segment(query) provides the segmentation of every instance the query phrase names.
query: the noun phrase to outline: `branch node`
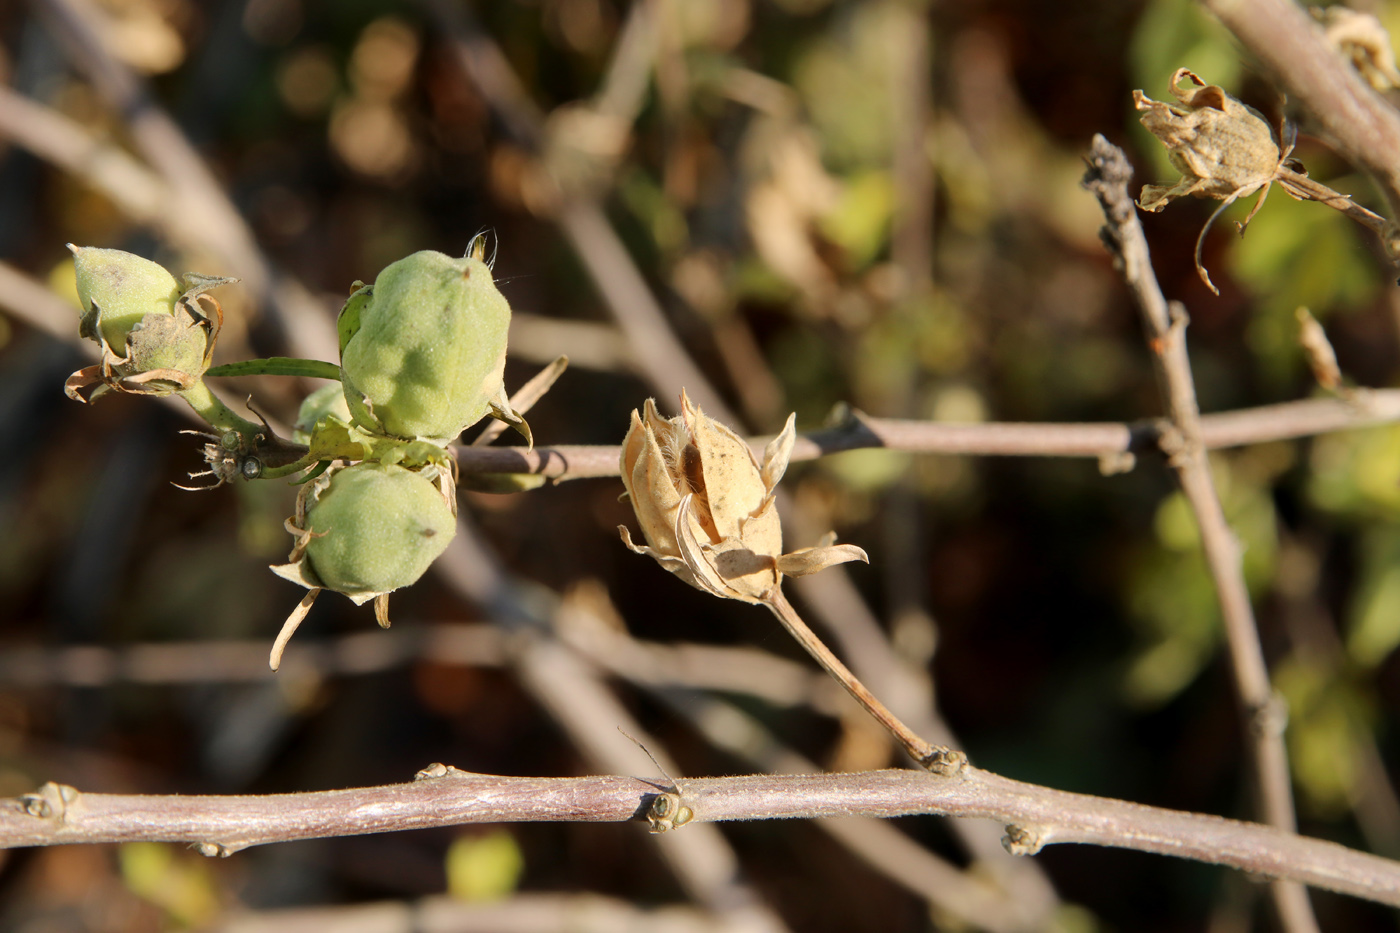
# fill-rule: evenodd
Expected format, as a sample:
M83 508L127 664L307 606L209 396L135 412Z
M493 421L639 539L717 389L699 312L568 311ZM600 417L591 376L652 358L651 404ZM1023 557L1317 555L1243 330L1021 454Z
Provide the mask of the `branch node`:
M1282 736L1286 729L1289 717L1289 711L1287 700L1275 690L1266 702L1255 705L1249 712L1249 728L1254 735L1275 737Z
M19 800L26 814L32 817L51 821L57 826L66 825L70 815L76 815L78 801L81 795L77 789L71 786L50 781L41 786L37 791L20 796Z
M414 781L432 780L466 773L455 767L438 762L434 762L417 772L414 776Z
M663 792L654 796L646 812L649 832L655 834L677 829L692 820L695 815L694 810L683 802L679 792Z
M1179 469L1184 465L1190 452L1187 437L1174 423L1166 419L1157 421L1157 440L1159 448L1167 458L1170 465Z
M1038 854L1045 845L1051 842L1051 832L1047 827L1016 824L1008 824L1002 842L1003 846L1010 854L1018 856L1030 856Z
M247 847L252 843L239 841L229 843L207 842L199 842L191 843L189 848L201 855L210 858L226 858Z
M919 765L934 774L946 777L954 777L960 775L970 766L968 758L964 752L943 746L934 746L930 752L918 759Z
M1184 304L1179 301L1173 300L1168 302L1168 311L1170 323L1169 336L1179 339L1184 332L1190 321L1190 316Z
M1131 451L1123 450L1113 450L1102 453L1098 459L1098 468L1101 475L1105 477L1132 472L1136 465L1136 457Z

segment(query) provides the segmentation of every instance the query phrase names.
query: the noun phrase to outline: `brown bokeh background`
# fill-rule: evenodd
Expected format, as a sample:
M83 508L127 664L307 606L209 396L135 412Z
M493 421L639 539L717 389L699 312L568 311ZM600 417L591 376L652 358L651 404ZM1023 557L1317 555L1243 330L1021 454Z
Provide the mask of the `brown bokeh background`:
M790 410L812 431L839 402L882 417L967 421L1133 421L1162 411L1136 314L1098 239L1098 208L1077 183L1094 132L1127 148L1145 182L1174 176L1131 112L1132 88L1162 99L1170 72L1184 64L1277 118L1281 100L1216 23L1182 0L1061 4L892 0L656 0L640 38L631 5L603 0L504 0L492 3L268 0L36 2L0 6L0 74L13 92L85 133L86 151L0 101L0 258L11 271L72 300L66 242L129 249L174 269L244 277L220 292L228 320L217 362L284 354L334 359L334 315L352 282L419 248L455 253L489 230L498 284L515 309L508 387L564 352L574 365L530 417L538 444L616 444L652 386L605 298L608 278L557 222L566 202L598 205L687 352L752 434L776 431ZM492 609L434 573L394 598L395 640L371 641L371 673L324 654L273 677L202 680L53 662L62 649L219 641L195 666L225 663L230 642L268 643L301 592L265 569L285 557L293 489L273 481L189 494L171 486L202 466L191 422L172 407L124 396L84 408L62 397L63 377L86 362L77 344L28 323L11 288L0 341L0 795L59 780L93 792L275 793L403 781L432 760L496 774L569 775L607 771L506 664L462 664L402 648L426 628L498 623ZM1126 475L1102 476L1092 460L954 458L860 450L793 467L784 483L812 522L869 551L872 563L848 572L903 661L934 676L938 706L976 764L1026 781L1183 809L1249 817L1248 774L1211 586L1169 468L1149 457ZM1290 747L1303 832L1400 855L1400 813L1390 781L1400 690L1400 434L1389 428L1234 450L1214 458L1222 496L1241 540L1275 684L1291 704ZM688 901L639 825L523 824L274 845L209 862L177 846L61 848L0 854L0 927L19 931L214 928L248 912L473 894L465 877L502 873L495 894L593 892L647 908ZM1306 304L1327 328L1349 380L1364 387L1395 383L1400 303L1377 244L1337 214L1275 194L1241 241L1223 221L1205 242L1218 299L1196 278L1191 248L1212 204L1189 202L1143 218L1166 293L1189 307L1194 371L1205 412L1289 400L1317 392L1294 337L1293 309ZM462 507L505 573L648 643L744 646L810 664L764 612L697 593L619 545L615 526L631 520L618 481L591 479L507 495L463 492ZM1225 870L1103 849L1053 846L1035 859L1062 897L1059 930L1271 930L1263 887ZM963 929L808 823L726 825L745 883L795 931ZM859 717L732 692L718 694L825 769L880 768L899 761ZM101 42L201 158L251 236L247 242L176 159L71 35L69 8L99 16ZM610 689L687 775L753 771L671 707L687 700L609 676ZM307 647L373 628L370 610L324 595L296 639ZM513 111L463 71L459 52L495 47L525 95ZM285 424L314 381L268 378L224 383ZM1324 929L1393 930L1394 915L1354 900L1314 894ZM1378 199L1293 116L1312 174L1374 206ZM898 829L959 865L968 857L940 820L901 819ZM107 183L99 153L126 152L139 171Z

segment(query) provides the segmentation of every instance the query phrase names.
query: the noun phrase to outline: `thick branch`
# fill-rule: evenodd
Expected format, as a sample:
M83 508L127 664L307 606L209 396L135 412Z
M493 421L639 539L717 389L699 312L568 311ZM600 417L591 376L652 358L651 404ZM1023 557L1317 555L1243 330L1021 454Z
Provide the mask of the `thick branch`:
M697 821L932 814L993 819L1018 826L1014 834L1028 851L1055 842L1092 843L1199 860L1278 878L1284 878L1388 904L1400 905L1400 863L1264 826L1048 789L969 768L960 777L946 778L911 770L805 775L762 775L684 780L681 790ZM0 847L145 840L196 843L205 854L227 854L253 844L483 822L550 821L612 822L639 819L668 781L616 776L569 778L501 777L434 767L424 772L433 775L409 784L268 796L152 796L85 794L47 784L43 793L0 802Z

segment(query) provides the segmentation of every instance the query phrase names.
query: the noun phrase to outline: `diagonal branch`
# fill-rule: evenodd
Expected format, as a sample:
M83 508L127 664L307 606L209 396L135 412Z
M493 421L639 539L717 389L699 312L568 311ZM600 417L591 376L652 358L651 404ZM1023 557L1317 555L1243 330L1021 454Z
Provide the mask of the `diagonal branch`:
M1227 641L1229 658L1254 763L1261 815L1267 824L1290 831L1296 828L1288 763L1283 737L1286 714L1272 688L1243 571L1239 545L1225 518L1201 435L1201 420L1185 341L1186 311L1179 303L1168 303L1158 285L1133 199L1126 188L1133 171L1122 151L1095 135L1084 185L1099 199L1107 221L1102 238L1121 261L1121 271L1143 316L1156 373L1165 399L1171 428L1159 438L1196 518L1205 557L1217 591ZM1287 928L1296 932L1317 928L1304 892L1298 886L1277 882L1274 886L1275 901Z

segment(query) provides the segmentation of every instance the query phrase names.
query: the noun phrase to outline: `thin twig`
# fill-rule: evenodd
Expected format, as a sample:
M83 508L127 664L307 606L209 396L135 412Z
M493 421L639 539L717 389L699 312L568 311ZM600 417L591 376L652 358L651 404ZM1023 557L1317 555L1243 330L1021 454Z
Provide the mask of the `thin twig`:
M1112 463L1115 456L1159 449L1164 423L1158 420L1124 423L1027 423L995 422L967 424L889 419L862 418L858 423L798 436L791 461L807 461L843 451L874 448L925 454L980 456L1085 457ZM1400 422L1400 390L1358 390L1351 399L1311 399L1200 416L1199 437L1205 449L1225 449ZM523 447L460 449L456 455L461 472L534 473L558 480L618 476L619 447L604 445L563 445L526 451ZM770 436L750 438L750 445L761 453Z
M891 256L895 265L903 274L908 292L919 296L931 287L933 278L934 168L928 149L931 107L931 29L929 3L910 3L891 6L889 15L900 17L899 27L891 31L898 44L890 51L894 67L894 77L890 82L893 143L891 170L900 199L891 234Z
M859 704L889 732L911 757L922 766L931 768L946 757L948 750L936 748L913 731L868 690L811 630L796 612L784 596L780 588L775 588L768 596L765 604L793 637ZM961 760L954 766L961 766Z
M685 779L686 800L699 822L862 815L890 817L932 813L992 819L1020 827L1023 851L1059 842L1091 843L1204 861L1400 906L1400 863L1267 826L1048 789L969 767L955 780L910 769L810 775L765 775ZM620 776L545 778L482 775L438 766L424 769L423 779L407 784L281 795L223 796L85 794L52 784L33 795L0 801L0 847L148 840L193 843L205 854L229 854L247 846L293 840L487 822L550 821L616 822L639 819L666 782Z
M1391 223L1381 216L1357 203L1350 197L1334 190L1302 173L1296 172L1286 166L1280 166L1275 176L1280 185L1297 199L1315 201L1330 207L1371 230L1386 243L1395 234Z
M1195 516L1200 531L1203 551L1217 592L1232 671L1251 748L1262 815L1266 823L1291 832L1296 826L1287 756L1283 740L1285 716L1271 684L1242 567L1239 544L1227 522L1214 482L1200 429L1200 415L1185 341L1186 311L1178 304L1167 302L1158 285L1134 203L1127 186L1133 172L1124 154L1101 136L1094 137L1085 185L1099 200L1105 215L1104 240L1121 260L1121 271L1143 316L1153 360L1173 431L1163 433L1161 442ZM1287 929L1300 933L1317 928L1304 892L1297 885L1274 884L1274 900Z
M172 195L167 185L154 173L119 147L102 141L80 124L52 108L44 106L5 86L0 86L0 136L18 144L40 159L50 162L83 180L111 200L134 221L163 228L170 239L187 245L197 233L198 224L194 215L170 209Z

